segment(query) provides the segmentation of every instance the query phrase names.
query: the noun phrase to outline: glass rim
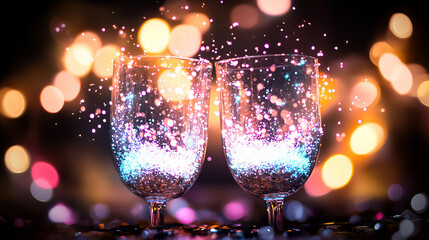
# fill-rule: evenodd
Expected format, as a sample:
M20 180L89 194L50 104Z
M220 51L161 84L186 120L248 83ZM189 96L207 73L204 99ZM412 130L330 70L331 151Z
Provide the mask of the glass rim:
M255 55L246 55L246 56L230 58L217 61L215 63L216 66L224 64L231 61L242 60L253 59L267 57L302 57L307 58L313 60L316 65L318 63L318 59L319 58L308 55L300 54L293 54L281 53L277 53L279 54L275 54Z
M125 55L123 56L119 56L115 58L114 57L114 62L124 62L120 60L122 59L120 58L126 58L130 60L135 59L139 60L144 59L161 59L166 58L164 59L182 60L187 61L193 63L197 63L210 66L212 67L213 65L209 60L202 58L194 58L178 56L166 55ZM174 69L177 67L165 67L159 66L159 68L170 69ZM182 67L182 68L186 69L190 69L198 67L196 66L192 66L190 67ZM139 64L136 65L139 66Z

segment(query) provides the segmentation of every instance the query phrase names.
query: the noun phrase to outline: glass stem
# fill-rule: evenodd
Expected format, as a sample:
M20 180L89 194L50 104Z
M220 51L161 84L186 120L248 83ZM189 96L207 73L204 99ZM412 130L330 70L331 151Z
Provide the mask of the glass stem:
M267 206L268 215L269 221L269 225L274 228L275 231L284 231L283 220L283 209L284 201L282 197L282 199L276 198L272 199L265 199Z
M150 214L150 227L152 228L156 228L163 227L164 223L164 216L166 205L167 199L163 198L147 198L148 204L149 202Z

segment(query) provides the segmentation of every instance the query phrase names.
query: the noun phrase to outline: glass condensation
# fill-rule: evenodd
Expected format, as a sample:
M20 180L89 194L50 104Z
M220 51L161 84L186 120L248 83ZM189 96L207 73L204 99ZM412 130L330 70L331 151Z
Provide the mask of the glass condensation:
M136 57L121 57L116 59L114 63L114 70L111 113L111 146L115 157L114 163L120 177L132 192L142 197L160 198L167 199L181 195L194 183L202 167L206 144L211 72L212 66L208 61L174 57L158 57L138 56Z
M277 198L281 199L293 193L303 185L310 175L316 163L322 132L319 102L317 61L315 58L299 55L261 55L263 56L244 57L216 62L217 80L221 88L222 137L225 153L227 157L228 165L235 179L243 189L252 194L269 199Z

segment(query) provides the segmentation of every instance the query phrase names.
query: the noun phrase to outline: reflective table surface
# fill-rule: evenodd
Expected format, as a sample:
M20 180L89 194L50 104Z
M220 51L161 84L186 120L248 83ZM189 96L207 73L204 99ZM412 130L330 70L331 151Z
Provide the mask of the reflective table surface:
M429 220L414 216L404 215L396 215L391 217L371 222L335 222L315 223L311 222L305 223L289 222L287 226L287 230L283 232L275 232L270 226L259 226L251 224L211 225L198 225L166 224L163 228L155 229L147 227L147 223L143 223L138 225L130 225L125 222L114 220L107 223L101 223L97 226L81 224L82 225L40 225L35 222L26 222L22 228L11 227L6 223L1 224L2 235L9 239L116 239L219 239L262 239L266 240L273 239L308 239L312 240L325 239L423 239L429 239Z

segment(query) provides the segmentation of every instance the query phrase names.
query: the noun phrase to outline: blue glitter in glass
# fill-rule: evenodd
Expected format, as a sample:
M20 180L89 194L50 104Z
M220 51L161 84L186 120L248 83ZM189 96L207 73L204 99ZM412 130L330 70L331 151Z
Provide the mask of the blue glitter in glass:
M126 99L128 100L132 100L134 98L134 94L130 93L132 94L127 95Z
M235 101L236 99L236 103L239 103L241 99L241 97L240 96L236 96Z
M290 80L289 77L289 73L288 73L284 75L284 78Z

